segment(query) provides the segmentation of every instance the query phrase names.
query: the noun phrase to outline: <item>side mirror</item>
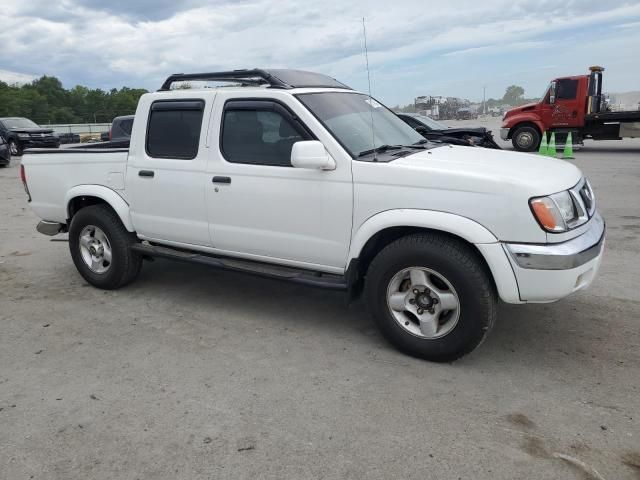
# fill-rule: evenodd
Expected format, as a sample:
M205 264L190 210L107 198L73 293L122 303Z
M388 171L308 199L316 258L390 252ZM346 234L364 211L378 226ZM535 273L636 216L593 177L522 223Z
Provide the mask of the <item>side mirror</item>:
M549 102L550 104L554 104L555 103L556 95L556 82L552 82L550 87L549 96Z
M317 169L326 170L334 170L336 166L335 160L330 156L321 142L316 140L302 141L294 143L291 152L291 165L297 168Z

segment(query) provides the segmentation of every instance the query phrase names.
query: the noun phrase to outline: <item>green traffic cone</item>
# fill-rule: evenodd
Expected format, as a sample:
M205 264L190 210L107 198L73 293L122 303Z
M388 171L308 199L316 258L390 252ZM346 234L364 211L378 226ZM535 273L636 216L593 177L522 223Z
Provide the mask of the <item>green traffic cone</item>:
M572 135L571 131L569 131L566 139L563 151L563 155L562 158L565 159L572 159L574 158L573 153L573 148Z
M548 145L547 154L548 156L556 158L555 157L557 156L555 140L555 132L552 132L550 138Z
M547 139L547 135L546 132L543 132L541 141L539 147L539 152L537 152L541 155L545 155L545 157L548 153Z

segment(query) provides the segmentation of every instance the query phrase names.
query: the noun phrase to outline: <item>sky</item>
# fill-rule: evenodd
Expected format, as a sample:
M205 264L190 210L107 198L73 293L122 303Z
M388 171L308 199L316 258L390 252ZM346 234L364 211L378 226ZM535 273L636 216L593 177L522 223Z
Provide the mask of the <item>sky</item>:
M500 98L509 84L523 85L527 97L538 97L553 77L586 73L589 65L605 66L605 92L640 90L640 1L597 0L527 1L509 0L395 0L327 0L320 2L296 0L2 0L2 27L0 31L0 81L21 83L42 75L56 75L67 88L79 84L94 88L140 87L155 91L169 74L247 68L295 68L326 73L361 91L368 90L362 21L365 17L372 95L390 106L409 104L418 95L442 95L482 100L484 86L488 97Z

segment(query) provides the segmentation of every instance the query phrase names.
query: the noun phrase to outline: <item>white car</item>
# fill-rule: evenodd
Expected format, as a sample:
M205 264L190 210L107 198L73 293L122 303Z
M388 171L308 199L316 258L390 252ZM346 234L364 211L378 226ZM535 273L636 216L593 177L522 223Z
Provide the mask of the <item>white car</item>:
M578 169L568 162L521 153L430 143L380 103L325 75L292 70L242 70L229 72L170 76L160 91L143 95L137 108L129 147L108 148L110 144L61 150L30 150L22 160L22 177L34 211L42 219L37 230L50 235L68 231L71 256L80 274L92 285L115 290L135 279L145 258L159 256L263 275L319 287L347 290L353 298L365 291L365 302L385 337L405 353L435 361L451 361L477 348L494 324L498 300L514 304L555 301L590 285L599 267L604 244L604 222L596 210L592 188ZM179 80L236 83L224 88L170 89Z

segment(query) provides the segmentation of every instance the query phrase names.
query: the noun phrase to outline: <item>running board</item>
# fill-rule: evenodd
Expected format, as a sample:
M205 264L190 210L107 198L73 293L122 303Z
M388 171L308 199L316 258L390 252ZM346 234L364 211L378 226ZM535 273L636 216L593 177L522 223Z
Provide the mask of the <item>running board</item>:
M299 284L333 290L347 290L348 286L344 276L312 271L277 265L225 257L221 257L149 244L138 243L131 246L132 250L142 255L202 264L216 268L255 275L263 277L287 281Z

